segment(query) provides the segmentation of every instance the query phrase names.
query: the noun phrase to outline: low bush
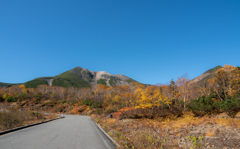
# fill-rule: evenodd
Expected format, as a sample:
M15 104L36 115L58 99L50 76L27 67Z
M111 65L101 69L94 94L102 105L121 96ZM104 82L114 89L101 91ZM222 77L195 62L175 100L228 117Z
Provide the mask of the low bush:
M62 104L66 103L67 101L64 99L63 99L59 102Z
M91 106L93 102L91 99L85 99L84 101L83 99L83 104L87 106Z
M71 105L73 105L78 102L75 100L71 100L73 101L69 101L70 106Z
M91 108L102 108L102 106L103 102L94 101L91 106Z
M90 106L92 108L103 108L103 102L101 101L97 101L89 99L85 99L87 100L83 100L83 104L87 106Z
M9 102L16 102L17 100L18 99L14 96L7 96L6 101Z
M19 102L20 102L30 97L29 96L29 95L25 93L20 93L16 96Z
M40 100L42 97L43 96L41 92L38 92L34 94L34 97L38 100Z
M193 111L194 114L200 116L201 114L201 116L209 113L210 114L214 112L219 112L223 111L226 112L239 111L240 109L240 100L239 98L229 97L229 99L224 100L220 102L216 102L212 100L212 96L205 97L203 96L194 101L194 99L189 102L187 106L188 108L188 110Z
M187 109L191 111L196 115L201 116L207 114L207 113L211 113L218 108L217 104L213 101L211 96L205 97L203 96L197 99L198 100L193 99L189 102L187 106L189 108Z
M30 111L31 116L39 118L43 118L45 116L41 113L32 111L31 113Z
M58 105L55 110L55 112L63 112L64 108L65 108L64 105Z
M27 124L32 123L37 120L41 120L45 119L45 114L37 112L25 110L19 110L15 108L11 109L9 109L3 112L0 112L0 131L2 130L11 129L17 127L23 126Z
M218 107L222 110L226 112L237 111L239 111L240 109L240 99L236 98L230 98L232 99L227 99L218 103L217 104Z
M100 115L101 114L103 113L103 110L99 108L96 110L96 114Z
M0 115L0 125L1 125L3 129L8 129L13 128L19 126L23 124L23 117L20 116L20 113L15 111L16 112L1 112Z
M123 107L123 105L118 105L118 109L122 109Z
M154 107L150 109L148 108L139 108L135 109L134 107L125 107L119 110L118 109L120 116L121 114L123 118L147 118L152 119L158 117L166 117L170 115L172 116L173 115L177 117L181 115L182 115L182 111L181 111L177 108L171 108L163 106L158 106L160 107Z

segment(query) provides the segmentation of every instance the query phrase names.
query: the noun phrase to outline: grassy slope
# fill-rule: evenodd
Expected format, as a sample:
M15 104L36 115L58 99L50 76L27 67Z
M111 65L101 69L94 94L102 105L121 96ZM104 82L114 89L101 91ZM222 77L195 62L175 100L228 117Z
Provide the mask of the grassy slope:
M90 87L90 85L86 81L81 78L81 68L76 68L71 70L70 70L54 77L54 79L52 85L55 86L69 87L72 86L78 88L86 87Z
M148 86L152 86L149 84L144 84L135 80L131 78L127 79L129 80L125 80L129 83L133 83L137 82L143 85Z
M52 83L53 86L72 87L80 88L85 87L90 87L89 83L82 79L81 75L82 68L78 67L73 69L72 69L54 77L46 77L48 78L52 78L54 79ZM33 80L29 81L25 83L26 87L31 88L35 88L40 85L47 85L47 83L44 79L44 77L42 78L37 78ZM120 80L121 79L115 78L111 78L110 83L113 87L116 83L116 82ZM93 82L92 78L88 77L87 71L83 71L83 75L87 78L89 82ZM101 79L97 81L97 84L102 84L106 85L106 79ZM129 81L128 79L127 82L137 82L129 77Z
M35 88L40 85L47 85L47 82L43 79L50 79L50 78L54 79L52 83L53 86L72 87L80 88L85 87L90 87L89 83L82 79L82 75L84 75L90 83L94 81L88 73L90 72L84 71L83 70L83 74L81 74L82 68L78 67L75 68L53 77L42 77L34 79L24 83L25 84L27 88ZM111 86L117 85L116 84L117 82L121 80L116 77L112 77L109 82ZM8 87L15 84L5 83L1 83L0 81L0 87ZM102 84L106 85L106 79L101 79L97 81L97 84ZM127 80L126 81L130 83L133 82L138 82L130 78Z
M130 78L127 80L125 80L129 83L137 82L137 81Z
M106 81L108 80L104 79L100 79L96 82L98 83L96 84L107 85Z
M27 88L35 88L40 85L47 85L47 82L43 79L46 78L50 79L50 78L54 79L52 83L53 86L72 87L70 86L78 88L86 87L90 87L91 86L87 82L82 79L80 75L81 69L81 68L74 69L70 70L54 77L47 77L37 78L33 80L26 82L25 84Z
M47 82L43 79L45 78L37 78L35 79L34 79L24 83L27 88L37 88L37 86L42 85L47 85Z
M0 87L9 87L13 85L15 84L7 83L0 82Z

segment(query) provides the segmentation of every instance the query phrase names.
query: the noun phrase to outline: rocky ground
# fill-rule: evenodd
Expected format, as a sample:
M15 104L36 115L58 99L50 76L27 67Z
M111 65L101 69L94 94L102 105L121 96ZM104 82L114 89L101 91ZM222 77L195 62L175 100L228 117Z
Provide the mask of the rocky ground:
M197 143L203 147L201 148L214 148L218 149L229 148L240 148L240 129L238 128L223 126L225 125L220 126L216 123L211 123L207 122L197 126L188 126L184 127L176 132L180 134L180 137L175 137L174 133L177 133L175 132L169 132L170 136L170 138L175 139L176 139L180 148L186 148L186 146L190 147L192 141L186 137L190 136L194 136L199 140L196 140L200 143ZM205 138L201 140L197 138L201 137L202 136Z
M231 118L226 115L226 113L221 113L223 114L218 115L199 118L191 115L186 115L180 118L172 119L162 119L164 118L156 119L126 119L120 120L113 118L107 118L106 115L93 115L91 116L95 121L101 125L106 132L110 135L120 144L122 148L161 148L161 146L164 148L178 148L187 149L191 148L220 149L240 149L240 118Z

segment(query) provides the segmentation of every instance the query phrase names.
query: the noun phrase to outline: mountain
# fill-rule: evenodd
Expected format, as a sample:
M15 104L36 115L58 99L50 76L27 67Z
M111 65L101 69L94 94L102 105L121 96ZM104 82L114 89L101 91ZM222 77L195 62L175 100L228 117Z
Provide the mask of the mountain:
M25 84L27 88L35 88L40 85L58 86L67 87L77 87L75 88L89 87L93 86L97 84L101 84L109 86L129 85L132 82L138 82L126 76L121 74L113 75L107 72L103 71L99 71L97 72L89 70L84 68L78 67L77 67L70 70L55 76L51 77L42 77L31 80L21 84ZM193 83L204 84L208 81L207 80L213 77L214 77L216 71L220 68L223 68L220 65L208 70L199 76L192 80L190 81ZM8 87L17 84L5 83L0 82L0 87Z
M3 87L9 87L15 84L7 83L0 82L0 88Z
M123 85L127 85L132 82L136 82L136 81L128 77L121 74L115 75L113 75L109 73L104 71L100 71L96 72L79 67L70 70L56 76L52 77L43 77L32 80L25 83L26 87L31 88L35 88L39 85L59 86L66 87L77 87L75 88L89 87L93 86L97 84L103 84L108 86Z
M222 68L222 66L218 65L220 66L217 66L213 68L208 70L199 76L192 80L190 81L193 83L205 84L206 83L208 79L210 79L214 77L215 73L218 69Z

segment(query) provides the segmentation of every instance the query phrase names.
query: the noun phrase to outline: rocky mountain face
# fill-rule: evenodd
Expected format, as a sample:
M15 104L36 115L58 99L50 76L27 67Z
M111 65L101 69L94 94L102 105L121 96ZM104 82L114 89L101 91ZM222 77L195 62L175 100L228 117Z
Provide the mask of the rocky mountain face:
M197 83L202 84L206 82L208 81L206 80L213 78L215 74L215 72L219 69L223 67L219 65L220 66L217 66L213 68L208 70L199 76L192 80L190 81L193 83Z
M43 85L41 84L52 86L58 86L69 87L71 86L79 88L84 87L89 87L93 86L97 84L101 84L109 86L129 85L132 82L136 82L136 81L128 77L121 74L115 75L113 75L107 72L103 71L99 71L97 72L89 70L84 68L78 67L75 68L70 70L56 76L52 77L47 77L37 78L33 80L29 81L25 83L26 87L36 87L39 85Z

